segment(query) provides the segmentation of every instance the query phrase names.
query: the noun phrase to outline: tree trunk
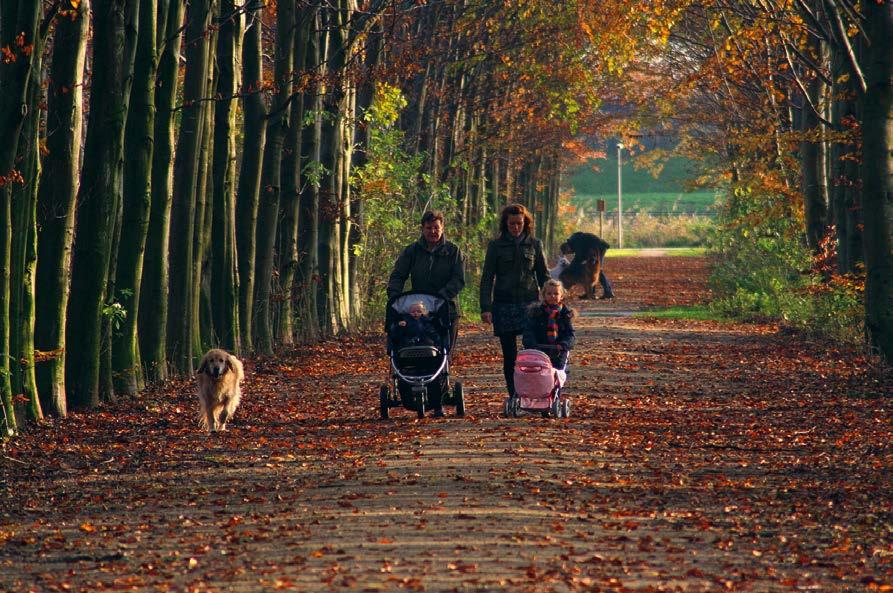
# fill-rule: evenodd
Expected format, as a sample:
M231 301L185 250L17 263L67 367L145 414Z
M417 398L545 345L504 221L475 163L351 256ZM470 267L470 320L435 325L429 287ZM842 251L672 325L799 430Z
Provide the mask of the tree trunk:
M293 72L295 32L295 0L287 0L278 4L274 74L275 95L268 120L257 219L256 239L257 249L255 264L256 277L254 318L255 324L254 345L258 352L269 355L273 353L272 308L271 297L274 281L273 266L281 187L280 182L282 150L286 132L290 124L288 119L289 109L288 101L291 94Z
M863 152L862 177L863 181L864 237L866 272L865 302L867 331L872 345L877 348L888 364L893 363L893 252L893 0L887 0L882 3L869 2L865 4L869 43L865 54L867 89L864 99Z
M36 369L37 387L44 413L64 418L67 413L65 378L65 317L68 304L72 246L74 235L75 200L77 193L83 118L83 86L90 1L83 0L78 6L73 17L60 19L56 23L48 88L48 103L46 143L48 152L43 163L38 199L38 252L36 305L35 348L39 353Z
M13 48L15 60L0 59L0 138L4 138L0 145L0 397L4 414L6 434L14 434L17 430L10 379L10 340L11 336L10 299L10 279L12 236L12 219L11 200L12 184L22 182L21 173L14 168L22 128L26 114L37 106L28 104L31 77L37 75L34 65L39 58L39 51L31 51L37 43L37 34L41 3L19 0L19 2L8 1L0 5L0 47ZM14 40L21 33L25 44L20 47Z
M321 117L322 103L320 78L315 78L305 92L303 100L313 114L313 124L302 136L302 154L308 161L301 170L301 188L298 239L299 276L295 291L298 310L300 336L304 341L316 340L320 334L317 299L319 270L318 252L320 189L318 173L321 156L320 148L321 138ZM319 10L315 6L308 17L311 21L308 43L307 69L316 73L322 66L324 56L321 51L323 35Z
M238 300L238 280L235 244L235 201L236 117L237 106L235 96L241 82L241 64L240 53L244 28L244 19L241 10L237 10L234 0L221 0L221 24L218 36L216 59L218 72L217 90L222 99L215 103L215 126L213 168L213 196L211 242L214 246L212 261L211 290L213 323L220 346L235 353L241 352Z
M151 178L151 207L145 251L138 318L140 353L149 381L165 381L168 377L167 352L168 299L170 272L168 252L172 198L172 171L176 98L178 86L178 67L182 37L181 27L185 11L185 0L158 0L159 47L163 47L159 62L155 96L156 114L153 133L154 145Z
M66 373L71 404L76 407L95 407L99 402L100 359L102 343L102 324L117 211L122 189L121 182L124 136L137 30L137 0L97 0L94 5L93 63L102 67L94 68L90 99L90 114L84 153L84 163L78 197L76 228L72 267L71 299L67 317L66 343L78 343L78 348L69 351L66 361Z
M295 281L299 264L297 243L300 214L300 174L304 161L301 154L303 130L304 108L304 92L292 97L289 118L291 123L286 136L281 165L281 198L282 205L278 236L279 305L276 338L280 344L289 345L294 343L295 333L294 325L296 313L292 296L295 291ZM307 62L310 27L312 23L311 10L302 10L296 19L298 25L294 48L294 70L300 74L308 71L317 64L308 65Z
M25 412L27 420L41 420L43 415L37 391L34 369L35 276L36 260L36 207L40 166L38 150L39 140L39 110L32 108L28 113L21 132L18 160L25 183L13 185L13 206L12 217L15 230L12 243L11 304L10 315L12 333L10 337L10 351L16 362L12 368L13 393L22 395L26 402ZM30 90L29 105L37 106L41 99L40 81L38 76L32 76L29 82ZM39 56L33 67L35 73L41 71ZM33 52L38 56L43 54L39 42Z
M245 96L243 103L244 118L242 159L236 205L236 242L239 283L239 308L242 348L245 353L253 351L253 327L255 272L256 234L255 236L261 174L266 128L266 114L261 93L263 88L262 27L262 9L258 8L256 12L250 15L243 50L243 92Z
M202 132L204 125L204 97L208 75L208 30L213 12L213 0L197 0L188 5L185 48L186 62L181 123L174 165L173 197L169 246L170 278L168 309L167 347L171 365L179 374L191 374L193 370L194 314L194 255L196 199L199 181L199 163L202 145Z
M139 304L144 258L152 197L151 179L154 142L155 103L154 97L158 58L156 49L157 29L157 0L140 0L139 31L134 69L134 80L125 133L124 187L122 225L126 231L121 235L116 270L115 288L117 300L124 308L126 314L119 331L113 332L112 347L112 364L115 392L130 395L137 393L144 385L138 339Z
M823 168L822 149L822 132L818 112L824 94L824 82L817 72L808 82L800 120L800 129L803 134L809 136L800 142L801 186L804 202L804 212L807 244L814 253L818 251L825 232L828 212L827 195L822 183L825 177ZM817 37L810 35L806 53L824 67L822 43Z

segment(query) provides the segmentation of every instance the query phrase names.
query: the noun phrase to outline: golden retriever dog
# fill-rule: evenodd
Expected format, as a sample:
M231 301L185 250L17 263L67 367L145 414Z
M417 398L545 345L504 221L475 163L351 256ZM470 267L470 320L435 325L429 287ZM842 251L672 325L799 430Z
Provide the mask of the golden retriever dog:
M210 432L226 430L226 423L236 410L241 398L240 384L244 378L242 363L234 356L221 349L211 349L203 356L196 376L200 406L199 419L202 426Z

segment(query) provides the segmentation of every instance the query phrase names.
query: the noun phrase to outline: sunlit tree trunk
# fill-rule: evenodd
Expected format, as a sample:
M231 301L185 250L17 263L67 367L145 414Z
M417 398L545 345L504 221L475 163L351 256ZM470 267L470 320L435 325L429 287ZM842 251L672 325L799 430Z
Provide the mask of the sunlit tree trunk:
M194 322L194 257L196 198L199 182L199 161L201 153L205 108L204 97L208 75L208 29L213 11L213 0L197 0L188 5L185 41L186 71L184 81L181 123L174 165L173 197L169 245L170 263L170 279L168 305L167 347L171 365L179 373L184 374L193 372Z
M181 27L185 11L185 0L158 0L158 47L163 48L159 60L155 97L156 112L153 136L154 144L151 177L151 207L143 267L138 319L140 353L147 377L150 381L162 381L168 378L167 352L168 298L170 274L168 251L172 199L175 111L178 86L178 66L182 37Z
M295 283L299 263L297 242L298 238L300 214L300 174L304 161L301 153L302 145L305 93L302 92L292 97L289 117L290 123L285 140L281 165L281 200L282 204L278 235L279 241L277 250L278 260L280 304L278 310L276 338L280 344L286 345L294 343L296 313L293 296L296 289ZM308 46L312 21L312 10L301 10L297 16L297 33L294 46L294 69L298 78L316 66L307 64Z
M84 154L84 162L79 189L72 268L71 299L67 316L66 343L78 343L78 348L68 350L66 373L70 404L76 407L95 407L99 402L100 360L102 341L102 323L117 212L122 190L121 182L124 135L137 32L138 0L97 0L94 5L93 63L102 66L93 69L89 119Z
M57 20L53 41L53 52L47 91L48 101L46 144L48 152L43 162L38 199L38 252L36 306L35 349L41 352L36 367L36 379L42 407L45 413L61 417L67 414L65 382L65 318L68 302L75 208L80 166L80 149L83 121L83 84L90 1L82 0L71 17Z
M237 103L234 97L240 85L241 77L241 48L244 29L244 17L233 0L221 0L221 25L219 30L216 57L218 76L217 90L221 98L215 105L215 128L213 166L213 217L211 235L211 242L213 246L211 288L213 322L219 343L225 349L236 352L241 351L238 302L238 280L235 244L235 198L236 122Z
M271 297L274 281L273 266L277 223L280 201L282 148L289 125L289 109L288 100L291 94L291 83L293 76L295 29L295 0L288 0L278 3L277 14L274 79L275 93L268 120L259 199L256 236L257 251L255 261L256 283L255 287L254 314L255 327L254 344L256 350L263 354L273 354L272 308Z
M18 162L25 183L13 185L12 214L14 229L12 245L11 302L10 317L13 322L11 326L10 347L15 363L12 367L12 391L26 399L25 413L28 420L41 420L43 415L37 391L34 369L34 333L35 311L34 301L36 256L36 206L40 166L38 150L39 142L39 110L34 108L41 100L40 82L36 73L41 70L40 61L37 57L33 67L35 74L29 80L30 91L28 102L31 106L20 134ZM33 51L38 57L42 54L39 42Z
M158 59L156 48L157 34L157 0L140 0L139 31L134 69L134 79L125 134L124 188L123 227L127 231L121 234L115 284L117 297L127 314L119 331L113 333L112 346L112 364L115 392L125 394L135 394L144 384L139 352L138 333L139 306L144 257L152 197L151 182L155 111L154 93Z
M863 153L862 177L863 181L864 239L866 271L865 303L866 313L866 326L871 343L888 363L893 363L893 0L886 0L881 3L869 2L865 5L869 42L865 52L867 91L864 98Z
M255 237L261 174L266 128L266 113L262 99L263 79L262 36L262 8L257 8L254 13L249 13L249 23L246 30L243 52L243 71L242 90L244 97L242 106L244 114L242 159L239 177L236 207L236 238L239 286L239 312L242 349L246 352L253 351L253 327L255 276L254 268L256 248Z
M322 42L324 37L318 8L313 7L310 15L311 23L307 49L307 68L314 76L303 96L305 108L313 113L312 125L308 126L302 134L302 154L307 163L302 167L300 181L301 187L298 235L298 256L300 264L298 270L298 281L295 289L299 323L299 336L306 341L316 340L320 334L320 328L317 304L319 267L318 253L320 188L318 174L321 157L320 147L321 133L322 87L319 74L323 63Z

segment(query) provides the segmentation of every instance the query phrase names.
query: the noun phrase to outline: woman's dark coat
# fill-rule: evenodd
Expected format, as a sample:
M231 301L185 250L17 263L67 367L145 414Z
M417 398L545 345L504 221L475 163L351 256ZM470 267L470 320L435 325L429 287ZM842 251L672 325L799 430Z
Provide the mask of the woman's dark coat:
M550 278L542 243L539 239L526 235L517 243L513 237L503 235L498 238L489 241L483 267L480 289L480 304L482 312L491 312L494 303L524 304L537 300L540 287Z

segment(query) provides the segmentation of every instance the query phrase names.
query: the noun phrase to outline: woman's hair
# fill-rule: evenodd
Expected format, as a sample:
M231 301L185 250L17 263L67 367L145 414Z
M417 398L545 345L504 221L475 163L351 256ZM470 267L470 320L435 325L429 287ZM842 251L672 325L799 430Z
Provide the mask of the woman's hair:
M559 280L553 279L549 279L541 287L539 296L541 304L545 302L545 294L547 287L554 286L558 288L559 300L562 301L566 293L563 284Z
M433 211L429 210L424 213L421 219L421 226L434 221L439 221L445 226L444 218L444 214L440 211Z
M500 235L507 236L508 234L508 219L510 216L521 215L524 217L524 225L523 232L530 233L533 223L533 218L529 211L521 204L514 203L506 206L502 209L499 228Z

